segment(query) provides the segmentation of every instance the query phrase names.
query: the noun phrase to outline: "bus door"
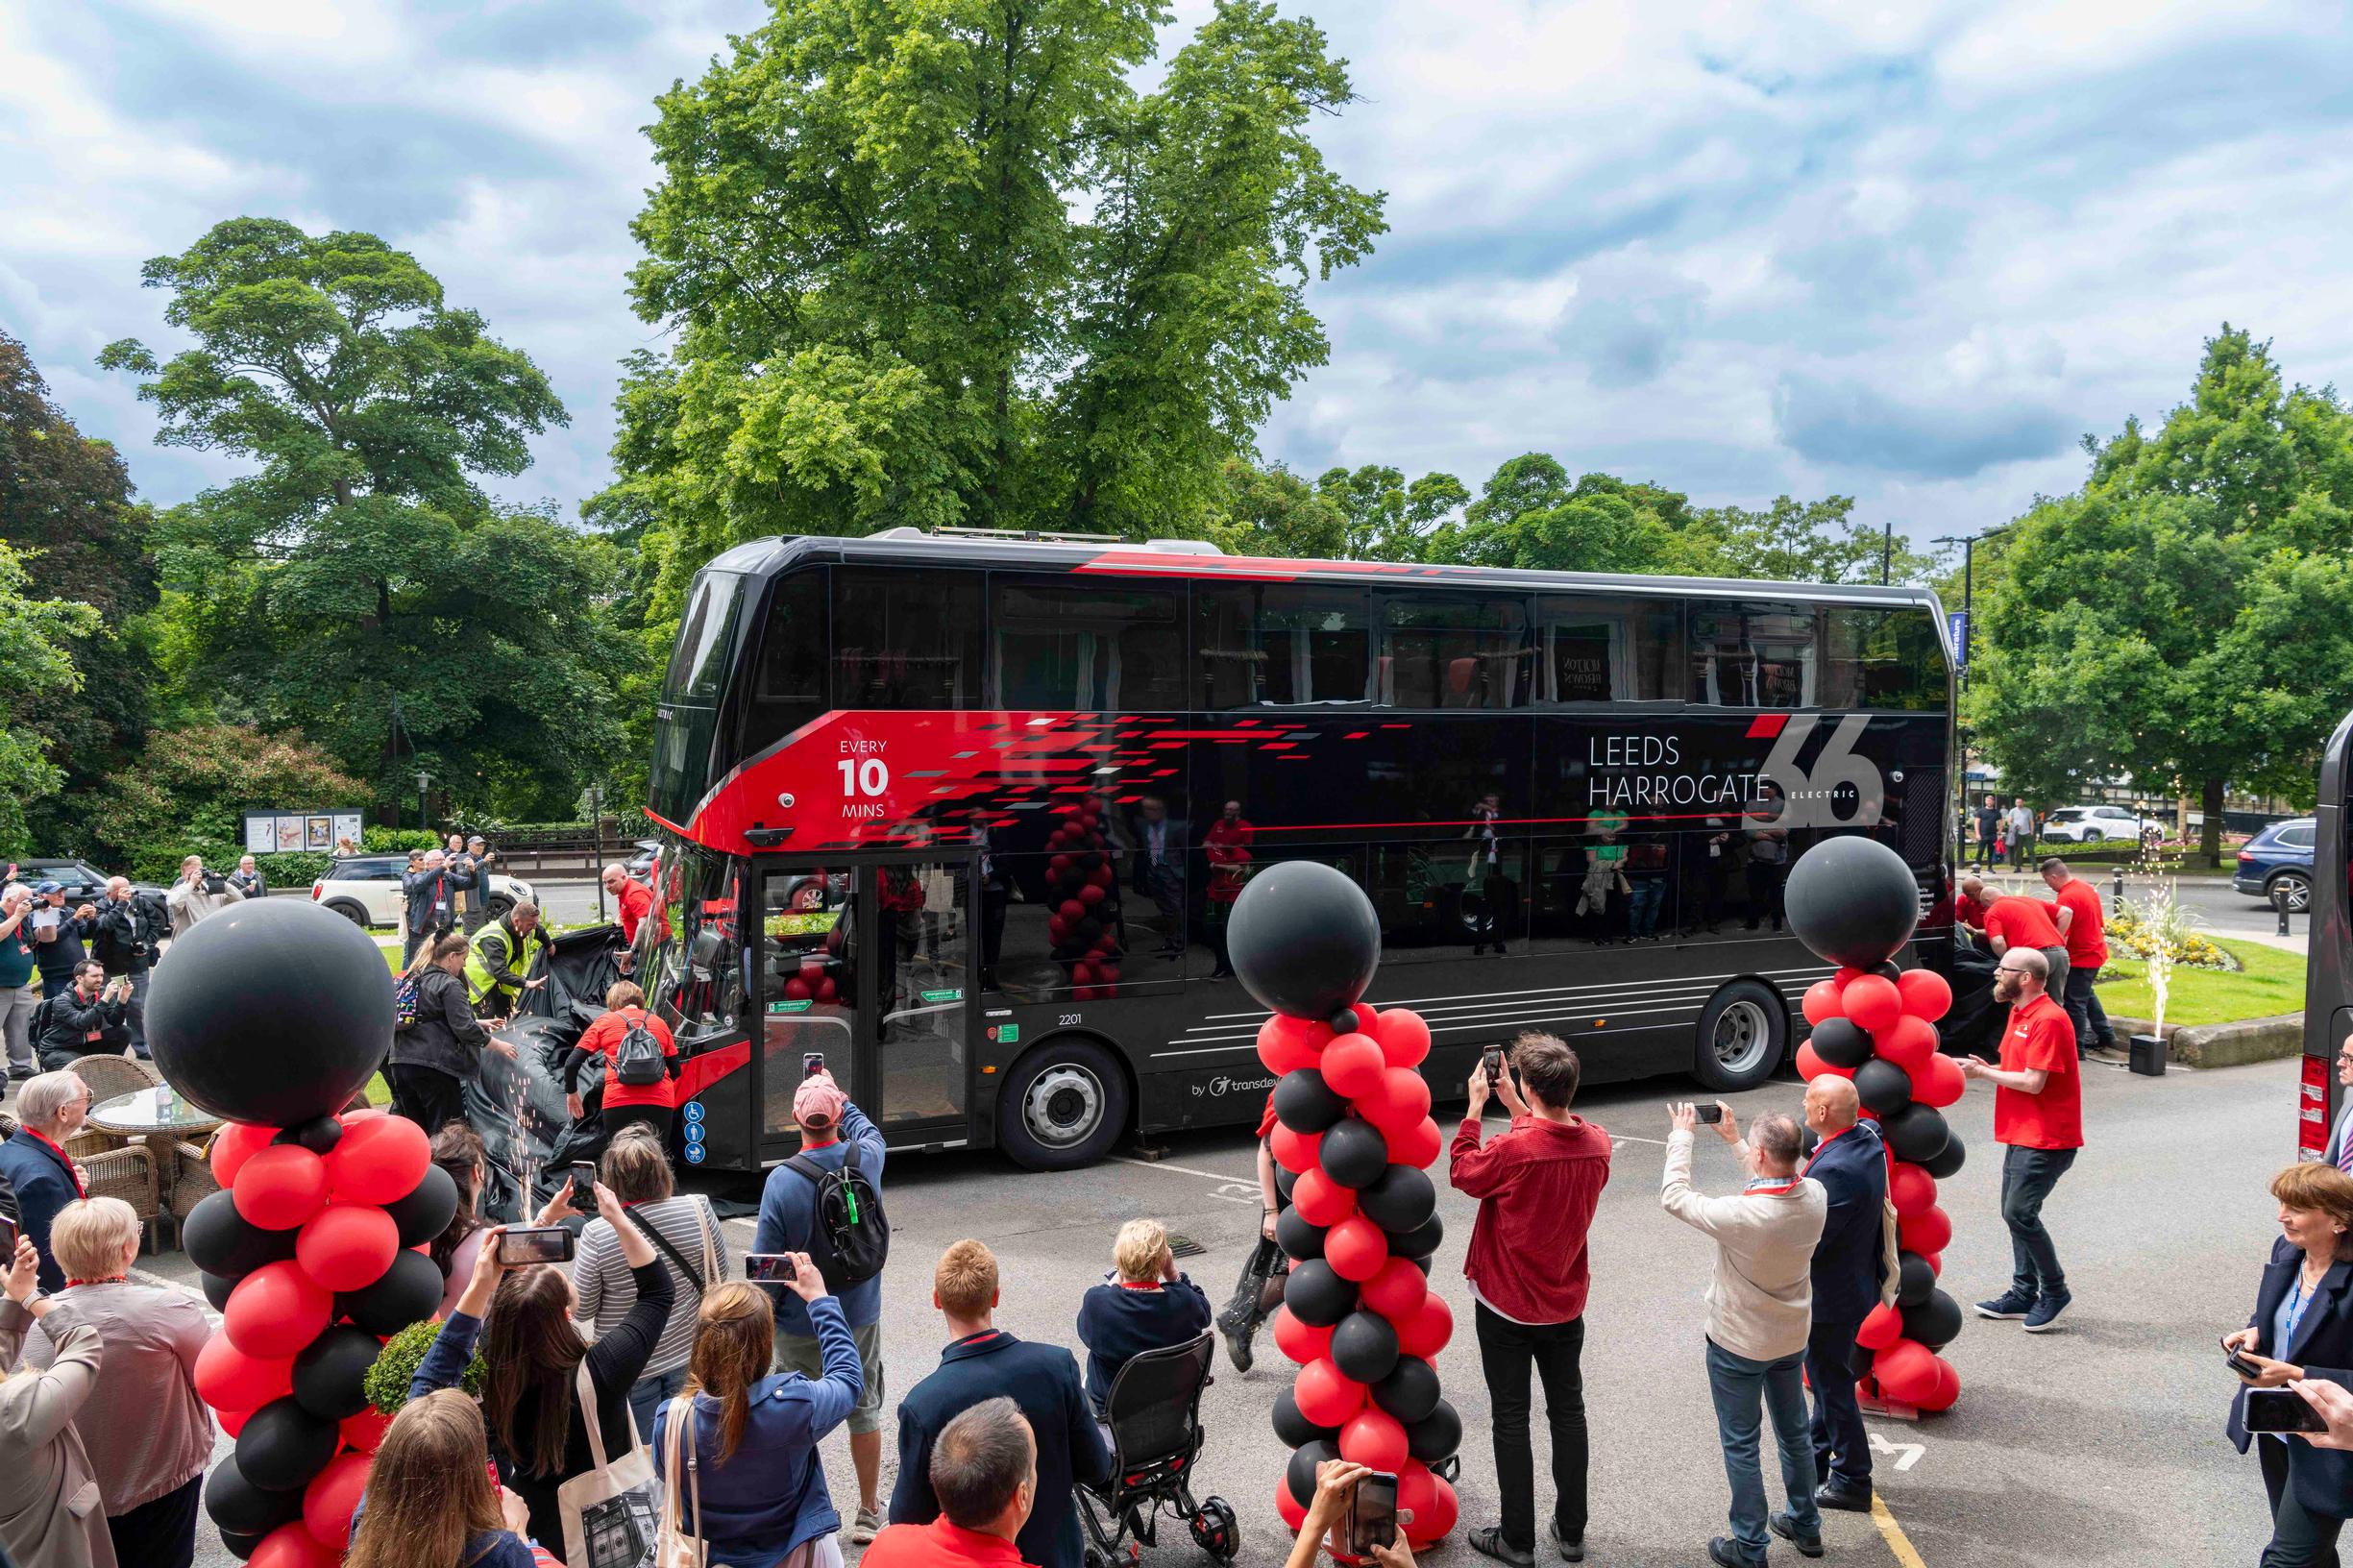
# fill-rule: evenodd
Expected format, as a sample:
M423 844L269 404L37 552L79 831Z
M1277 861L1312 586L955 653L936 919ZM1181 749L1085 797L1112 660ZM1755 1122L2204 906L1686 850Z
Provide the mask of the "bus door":
M2308 953L2304 1052L2298 1109L2298 1148L2300 1158L2322 1158L2343 1102L2336 1082L2336 1059L2343 1041L2353 1035L2353 715L2348 715L2337 727L2323 750L2317 784L2314 869L2308 906Z
M971 901L974 877L969 853L825 859L764 859L754 862L760 908L750 976L761 1046L753 1055L753 1103L759 1107L761 1159L787 1157L800 1146L791 1106L810 1058L821 1058L836 1079L895 1145L958 1141L966 1136L972 1090L969 1021L974 992Z

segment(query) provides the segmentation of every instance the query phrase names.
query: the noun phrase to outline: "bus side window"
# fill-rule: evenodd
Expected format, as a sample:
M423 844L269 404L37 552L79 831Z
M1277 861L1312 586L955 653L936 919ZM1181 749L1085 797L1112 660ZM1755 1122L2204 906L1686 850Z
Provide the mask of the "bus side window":
M1182 594L1163 587L1123 590L1101 584L1079 588L1028 583L998 576L992 581L992 632L996 706L1013 709L1146 711L1181 709L1186 703Z
M1946 706L1949 685L1947 658L1936 622L1926 607L1913 606L1891 608L1832 606L1826 612L1827 671L1822 706L1933 712Z
M1308 585L1202 585L1195 587L1195 657L1205 710L1224 710L1263 705L1361 703L1371 699L1372 634L1365 596L1353 590Z
M981 578L972 573L929 575L895 569L837 567L833 570L834 702L844 708L960 710L978 707L983 699Z
M1818 644L1818 618L1814 609L1798 604L1697 600L1690 605L1691 702L1702 705L1782 709L1823 707L1824 663Z
M1378 700L1389 706L1429 709L1518 707L1526 702L1531 653L1526 635L1527 614L1522 600L1455 594L1385 595L1383 605Z
M1683 696L1684 669L1680 602L1673 600L1613 599L1546 596L1537 600L1534 671L1538 704L1562 704L1679 700Z

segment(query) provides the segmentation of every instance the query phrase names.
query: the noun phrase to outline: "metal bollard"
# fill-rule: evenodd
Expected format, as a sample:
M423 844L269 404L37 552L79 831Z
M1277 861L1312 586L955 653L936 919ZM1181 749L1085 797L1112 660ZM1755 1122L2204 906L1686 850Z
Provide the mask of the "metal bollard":
M2124 898L2124 870L2120 866L2114 870L2111 901L2111 910L2121 910Z
M2273 899L2278 919L2276 934L2281 937L2291 937L2289 893L2286 880L2282 879L2273 889Z

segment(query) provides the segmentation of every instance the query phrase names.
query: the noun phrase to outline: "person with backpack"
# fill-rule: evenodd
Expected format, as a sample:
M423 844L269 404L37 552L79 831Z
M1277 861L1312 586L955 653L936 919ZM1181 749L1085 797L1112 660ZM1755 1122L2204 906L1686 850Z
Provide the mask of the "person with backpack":
M604 1060L601 1110L608 1143L633 1123L647 1127L659 1144L667 1141L674 1112L678 1059L671 1027L648 1012L640 986L624 980L609 987L605 996L606 1011L590 1024L565 1061L562 1073L569 1115L576 1122L585 1116L584 1097L576 1086L581 1067L601 1058Z
M828 1070L803 1079L794 1097L794 1116L802 1136L802 1152L772 1169L764 1186L753 1248L756 1253L807 1253L835 1290L859 1354L862 1390L846 1422L861 1500L848 1533L851 1544L866 1546L882 1527L879 1488L884 1366L880 1327L882 1272L887 1260L889 1234L880 1189L886 1149L881 1133L841 1090ZM796 1295L778 1288L775 1297L775 1367L815 1380L824 1376L822 1351L805 1304Z
M464 1121L463 1085L480 1076L482 1051L491 1048L514 1060L514 1046L493 1039L472 1011L463 975L469 948L463 936L450 934L424 944L411 967L395 985L395 1028L387 1073L394 1113L414 1121L431 1137L451 1121Z

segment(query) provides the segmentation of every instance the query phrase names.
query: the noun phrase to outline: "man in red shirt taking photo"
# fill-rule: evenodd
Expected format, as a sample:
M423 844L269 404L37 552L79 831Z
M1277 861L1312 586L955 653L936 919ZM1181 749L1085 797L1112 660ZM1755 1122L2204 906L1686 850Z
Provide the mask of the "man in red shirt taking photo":
M1532 1367L1542 1380L1550 1428L1556 1504L1549 1533L1562 1559L1581 1561L1587 1515L1588 1442L1580 1365L1588 1286L1587 1233L1609 1172L1611 1139L1603 1128L1570 1113L1581 1067L1574 1050L1555 1037L1532 1032L1517 1036L1500 1061L1491 1053L1470 1076L1468 1113L1451 1146L1450 1180L1455 1188L1481 1200L1464 1267L1474 1299L1478 1340L1490 1399L1492 1437L1504 1519L1468 1536L1474 1550L1516 1568L1530 1568L1534 1559L1533 1475L1530 1434ZM1491 1091L1501 1098L1513 1118L1507 1131L1483 1148L1481 1119Z
M2011 1006L1996 1066L1969 1055L1959 1059L1964 1075L1996 1084L1995 1137L2005 1147L2000 1210L2013 1240L2014 1279L2007 1293L1973 1308L1980 1316L1998 1319L2022 1319L2029 1334L2048 1330L2071 1300L2053 1244L2040 1218L2042 1206L2082 1145L2081 1081L2071 1021L2047 992L2049 965L2035 948L2014 946L2004 955L1996 972L1996 999Z
M2054 894L2054 920L2063 940L2069 960L2063 982L2051 988L2072 1023L2079 1057L2096 1048L2106 1053L2118 1052L2116 1037L2095 990L2097 974L2109 957L2104 936L2104 908L2096 889L2088 881L2074 876L2065 861L2053 856L2042 862L2042 875Z

